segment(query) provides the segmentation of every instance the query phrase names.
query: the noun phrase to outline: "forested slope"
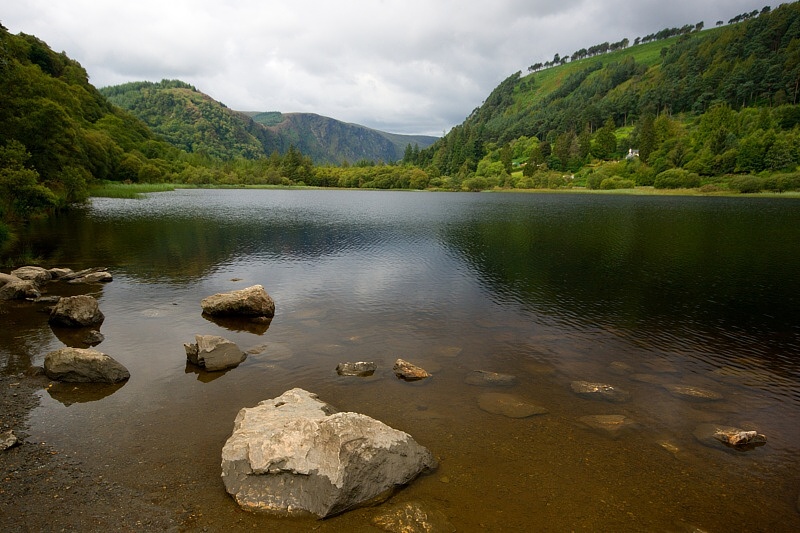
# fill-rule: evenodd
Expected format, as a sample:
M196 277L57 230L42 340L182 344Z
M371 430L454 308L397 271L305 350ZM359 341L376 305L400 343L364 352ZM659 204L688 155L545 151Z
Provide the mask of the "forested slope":
M64 53L55 53L45 43L33 36L23 34L13 35L0 25L0 221L22 220L38 212L62 207L88 198L88 186L93 180L156 179L174 170L173 165L179 156L179 151L156 137L140 120L112 105L89 83L86 71Z
M422 148L429 146L437 139L431 137L394 135L311 113L247 112L234 111L188 84L178 80L163 80L159 82L135 82L99 89L112 103L129 111L144 121L156 133L175 146L190 153L198 153L222 160L232 160L240 157L251 159L270 156L274 151L285 155L291 147L298 150L318 164L336 164L361 161L394 162L402 158L407 144L417 144Z
M656 174L671 169L686 169L702 176L795 169L799 161L797 128L800 117L800 4L793 3L735 19L731 24L704 31L691 30L675 37L632 46L539 70L541 65L525 77L520 71L506 78L467 119L412 162L425 168L429 173L466 178L480 172L480 164L487 156L499 163L506 148L507 173L511 173L510 159L524 160L550 170L576 172L598 160L620 159L630 148L640 150L641 162L648 164ZM774 146L776 154L768 159L767 155Z
M187 152L203 154L215 158L226 160L242 157L252 159L265 156L282 147L279 137L263 127L247 115L234 111L188 84L178 80L163 80L159 82L133 82L115 86L101 88L100 92L112 103L129 111L143 121L156 133L173 145Z

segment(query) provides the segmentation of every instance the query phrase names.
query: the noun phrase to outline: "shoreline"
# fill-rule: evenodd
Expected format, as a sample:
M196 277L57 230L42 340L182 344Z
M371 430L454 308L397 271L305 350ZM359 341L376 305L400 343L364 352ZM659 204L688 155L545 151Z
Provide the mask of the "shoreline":
M12 532L45 531L89 531L152 530L175 531L184 530L189 516L181 510L170 510L155 502L151 496L107 479L96 469L45 442L34 442L31 438L28 422L31 412L40 405L37 393L47 387L49 380L43 375L16 374L12 375L0 375L0 431L13 430L18 440L15 446L0 452L0 514L3 518L3 531Z
M133 184L113 183L109 186L110 192L101 188L90 192L90 198L137 198L144 194L159 192L169 192L178 189L238 189L251 190L255 189L274 190L327 190L350 191L385 191L408 192L495 193L533 194L585 194L590 195L659 196L710 197L750 198L785 198L796 199L800 198L800 191L744 193L726 190L706 192L696 189L657 189L651 186L643 186L630 189L616 189L606 190L581 187L568 187L552 189L529 189L495 188L478 191L455 191L451 189L434 188L420 189L390 189L368 188L327 187L300 185L286 185L208 184L204 185L198 184L167 183L159 184Z

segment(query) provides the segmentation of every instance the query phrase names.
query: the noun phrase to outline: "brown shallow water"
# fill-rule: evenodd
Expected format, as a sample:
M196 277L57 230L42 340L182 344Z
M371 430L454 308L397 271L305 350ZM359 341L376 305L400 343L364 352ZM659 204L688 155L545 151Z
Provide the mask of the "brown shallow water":
M280 519L244 513L226 494L219 476L220 453L238 410L298 386L341 409L362 412L410 434L439 458L440 467L395 495L393 502L419 501L440 509L458 531L569 530L649 531L800 530L800 495L797 286L798 203L732 203L726 199L636 199L304 191L180 191L137 201L102 200L67 223L33 227L26 243L50 266L109 266L116 279L108 285L81 288L51 284L52 294L95 293L106 316L100 348L128 366L132 380L118 388L56 385L40 392L40 405L30 416L31 441L48 443L112 481L131 487L152 503L183 511L185 529L373 531L370 521L379 509L359 509L328 520ZM16 304L0 333L0 362L5 373L19 373L62 343L34 304ZM263 284L276 301L277 315L266 332L235 330L203 319L198 303L206 294ZM267 346L237 368L218 375L187 368L182 346L197 333L221 334L244 348ZM756 429L768 437L767 445L745 452L703 445L691 433L705 422ZM549 414L517 419L482 411L477 400L486 392L510 394L548 408ZM579 397L569 388L574 379L608 383L631 394L622 404ZM587 427L580 416L622 414L635 423L615 435ZM390 366L400 356L432 372L430 380L408 384L393 377ZM370 378L339 377L334 370L339 361L375 360L379 370ZM721 401L693 401L671 395L665 384L693 385L722 394ZM465 383L474 370L501 372L517 378L510 385L481 386Z

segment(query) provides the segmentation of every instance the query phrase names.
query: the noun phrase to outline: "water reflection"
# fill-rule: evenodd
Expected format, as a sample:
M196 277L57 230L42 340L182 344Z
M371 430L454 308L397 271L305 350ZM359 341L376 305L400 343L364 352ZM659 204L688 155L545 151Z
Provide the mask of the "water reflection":
M75 328L65 327L61 327L56 325L50 324L53 335L66 346L77 348L88 348L96 346L102 342L103 338L96 326Z
M69 383L53 382L46 389L47 393L55 400L67 407L77 403L83 403L99 401L115 393L125 386L126 382L112 384L96 383Z
M425 194L354 191L176 191L138 200L99 200L64 223L43 223L24 239L41 250L43 260L67 266L110 265L115 279L102 292L104 348L131 371L131 381L112 396L65 413L46 401L31 421L44 440L102 455L109 463L124 464L132 450L123 430L108 423L122 409L133 427L146 427L136 444L154 450L144 464L130 467L131 479L159 484L166 471L223 518L207 518L209 529L224 529L243 520L249 528L303 530L310 524L241 517L218 490L219 449L238 410L299 385L341 409L362 412L408 432L444 459L436 477L420 480L399 496L441 502L458 530L524 530L532 513L553 529L671 530L690 525L712 530L768 524L774 531L800 525L789 480L800 480L800 425L800 205L794 200L487 194ZM276 302L276 315L268 325L208 320L199 311L202 297L262 283ZM0 364L19 370L57 342L42 316L34 326L35 309L24 304L8 313L16 333L0 332ZM197 333L222 335L248 351L248 358L233 372L210 373L186 365L182 344ZM703 424L733 426L767 435L767 444L743 453L705 446L693 432ZM600 401L574 393L572 382L602 383L627 393L625 402ZM397 357L410 361L435 375L415 384L398 380L390 370ZM366 379L343 378L334 369L343 361L375 361L378 370ZM359 529L364 514L352 513L315 526L330 531ZM179 460L175 442L194 441L191 462ZM95 442L86 446L76 428L90 423ZM759 483L745 500L729 488ZM535 408L548 413L516 418Z
M230 331L239 332L247 332L259 335L266 333L271 323L271 319L263 317L250 318L219 316L214 316L206 313L202 313L202 317L206 320L226 329Z
M197 376L197 381L204 383L209 383L223 376L233 369L232 368L219 371L212 371L214 372L207 371L200 367L189 362L187 362L185 368L185 374L193 374Z

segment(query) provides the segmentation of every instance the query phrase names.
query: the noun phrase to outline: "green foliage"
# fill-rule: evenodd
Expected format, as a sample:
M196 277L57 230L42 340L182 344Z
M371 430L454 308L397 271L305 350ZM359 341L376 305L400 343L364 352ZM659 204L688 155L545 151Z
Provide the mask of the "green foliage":
M179 152L160 141L137 119L113 106L89 83L87 74L79 64L62 53L56 54L41 40L25 34L13 35L0 26L0 136L5 144L0 149L0 187L2 194L0 215L6 221L19 221L87 200L90 186L97 180L115 179L119 170L125 171L123 163L133 158L141 165L145 163L164 169L166 163L157 163L151 158L166 156L176 161ZM147 152L158 155L143 155Z
M613 119L609 118L605 122L603 127L598 131L595 140L593 155L599 159L609 159L617 156L616 152L617 146L617 140L615 134L615 130L616 128Z
M173 145L187 152L197 152L221 159L230 159L234 157L256 158L277 146L276 140L263 128L258 127L252 120L226 108L206 95L197 91L194 87L179 80L163 80L159 83L145 82L136 82L100 89L102 93L113 103L131 112L146 123L149 127Z
M764 184L762 180L755 176L735 176L729 180L729 188L740 193L755 193L760 192L763 188Z
M406 159L404 150L411 145L428 147L436 139L428 136L410 136L386 133L308 113L291 113L283 114L279 112L245 113L234 111L188 84L178 80L163 80L157 83L147 82L135 82L101 89L111 102L131 112L174 146L191 153L200 153L216 159L229 160L241 157L255 160L275 151L285 155L292 146L319 164L330 163L337 164L347 160L367 159L392 163L403 158L405 163L415 163L414 158Z
M529 154L523 177L530 177L545 161L550 168L574 172L589 163L585 131L594 132L591 155L599 159L613 159L630 148L638 149L642 161L654 167L656 174L673 168L686 168L692 172L710 176L734 172L788 169L797 164L797 135L789 133L800 121L800 3L791 3L727 27L702 31L702 25L687 25L676 32L668 31L663 35L681 35L665 39L653 35L647 44L618 47L618 51L601 55L574 53L572 62L554 61L557 66L540 70L540 64L525 78L518 71L501 82L478 109L431 147L420 151L419 165L434 166L444 175L455 175L465 165L468 172L477 172L479 164L492 149L501 149L519 139L537 139L552 146L552 153ZM785 135L766 159L773 142L765 143L762 153L739 155L738 142L759 130L776 132L776 139ZM629 124L636 125L630 135L618 134ZM567 136L571 133L579 136L575 147ZM761 109L742 114L750 105Z
M95 184L91 189L91 197L123 198L132 199L139 198L145 193L170 191L175 189L175 184L126 184L115 182L106 182Z
M631 189L635 187L635 182L629 179L625 179L619 176L612 176L612 177L603 179L599 185L599 189L604 190Z
M691 188L695 188L700 186L700 179L697 174L681 169L671 169L662 172L655 176L654 185L655 189L668 189Z
M25 220L39 213L56 206L57 200L52 191L40 183L39 174L36 170L25 166L30 156L20 141L12 140L7 142L5 146L0 147L0 211L7 220Z

